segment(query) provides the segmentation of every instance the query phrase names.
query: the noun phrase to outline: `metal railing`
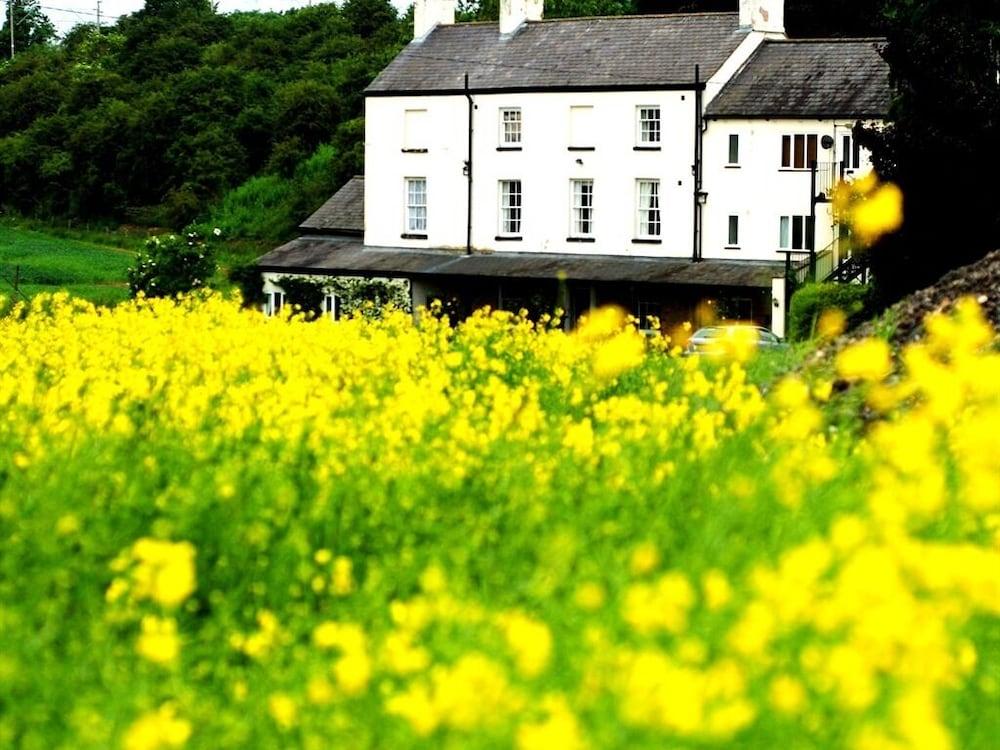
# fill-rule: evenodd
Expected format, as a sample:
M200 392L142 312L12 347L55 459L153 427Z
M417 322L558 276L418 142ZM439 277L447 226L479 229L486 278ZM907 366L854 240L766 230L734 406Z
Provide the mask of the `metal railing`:
M837 184L844 179L845 167L844 162L813 162L814 177L813 186L813 197L820 202L827 202L831 200L833 191Z

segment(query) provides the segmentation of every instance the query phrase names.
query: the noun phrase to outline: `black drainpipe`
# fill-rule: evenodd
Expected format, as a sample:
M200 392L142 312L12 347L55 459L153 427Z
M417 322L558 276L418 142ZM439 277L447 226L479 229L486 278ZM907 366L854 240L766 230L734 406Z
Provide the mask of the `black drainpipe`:
M693 262L701 261L702 229L702 206L700 200L703 185L702 152L703 146L702 91L700 77L700 65L695 65L695 126L693 175L694 179L693 202L694 212L693 243L692 258Z
M467 233L466 254L471 255L472 251L473 180L473 115L475 107L469 88L469 77L467 72L464 78L465 95L468 101L468 157L465 163L465 171L467 178Z

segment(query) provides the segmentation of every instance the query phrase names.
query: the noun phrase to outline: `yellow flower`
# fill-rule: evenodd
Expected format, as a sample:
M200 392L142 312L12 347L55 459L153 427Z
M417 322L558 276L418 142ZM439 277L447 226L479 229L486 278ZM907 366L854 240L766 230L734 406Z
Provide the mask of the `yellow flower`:
M845 313L838 308L829 308L822 312L817 323L817 333L822 338L834 338L845 331L847 323L847 317Z
M903 196L901 190L894 184L888 183L880 186L854 209L852 220L852 228L863 244L870 245L886 234L894 232L899 229L903 222Z
M497 619L508 646L514 654L517 670L525 677L537 677L548 665L552 648L552 636L547 626L520 613L503 614Z
M177 633L176 621L172 618L160 618L153 616L147 616L142 619L141 626L141 634L137 642L137 650L140 655L149 660L162 665L168 665L175 662L179 653L180 643Z
M331 588L334 594L342 596L351 593L354 588L354 583L352 573L352 564L351 560L343 556L338 556L333 563L332 587Z
M574 595L574 603L583 610L594 611L601 608L604 604L606 600L606 593L604 589L600 584L593 582L584 582L578 586Z
M137 599L149 598L165 606L177 606L190 596L195 589L194 547L186 542L175 543L146 538L137 541L132 548L132 556L138 563L133 573L135 583L134 594Z
M772 680L769 695L771 705L780 712L788 714L795 714L800 712L805 705L806 699L805 689L799 680L787 675L781 675Z
M657 567L660 561L660 557L659 552L651 542L646 542L634 548L630 558L629 567L633 575L642 575L650 572Z
M298 711L297 706L294 700L286 694L282 693L274 693L269 696L267 704L268 711L272 718L279 727L284 730L290 729L296 724Z
M593 355L593 370L596 377L601 380L611 379L639 365L645 356L645 341L641 334L630 327L598 346Z
M732 598L732 589L724 573L716 569L706 571L702 578L702 585L706 606L713 611L719 610L727 605Z
M543 707L547 713L547 718L539 722L522 724L518 729L516 739L517 750L583 750L586 746L578 721L566 703L565 697L552 695L543 699Z
M866 339L849 346L840 352L836 359L836 366L840 375L848 380L863 380L873 382L883 381L892 371L891 355L889 345L882 339Z
M187 742L192 730L189 721L176 717L176 710L172 704L166 703L156 710L143 715L130 726L125 735L123 744L124 750L160 750L164 748L180 748Z

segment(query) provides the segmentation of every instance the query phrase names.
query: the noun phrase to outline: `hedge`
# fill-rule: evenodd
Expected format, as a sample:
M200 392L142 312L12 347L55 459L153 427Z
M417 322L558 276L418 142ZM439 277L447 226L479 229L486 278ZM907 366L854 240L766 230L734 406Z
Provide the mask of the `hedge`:
M817 283L804 286L793 294L790 305L788 339L792 341L802 341L811 338L815 333L817 323L821 314L828 309L839 309L846 314L848 327L861 321L869 308L871 296L871 287L852 284Z

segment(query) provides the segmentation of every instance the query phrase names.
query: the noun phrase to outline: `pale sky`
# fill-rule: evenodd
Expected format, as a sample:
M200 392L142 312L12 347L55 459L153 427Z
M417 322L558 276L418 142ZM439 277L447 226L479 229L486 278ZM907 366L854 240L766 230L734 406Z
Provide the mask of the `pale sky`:
M43 11L55 25L58 33L63 34L79 23L96 23L97 0L39 0ZM218 0L217 5L220 11L224 13L240 10L245 11L283 11L298 7L320 3L307 0ZM110 26L117 16L132 13L142 8L145 0L101 0L102 26L106 21ZM413 0L391 0L396 7L403 11L411 5ZM0 5L7 5L1 1Z

